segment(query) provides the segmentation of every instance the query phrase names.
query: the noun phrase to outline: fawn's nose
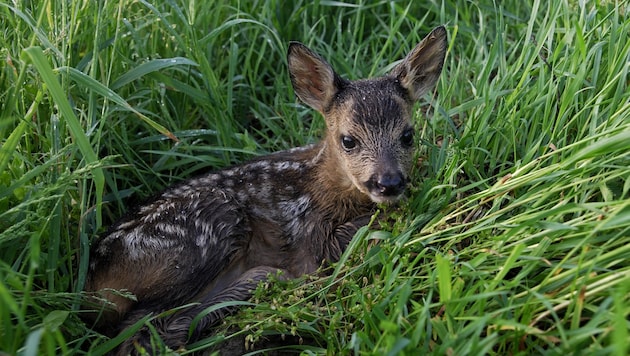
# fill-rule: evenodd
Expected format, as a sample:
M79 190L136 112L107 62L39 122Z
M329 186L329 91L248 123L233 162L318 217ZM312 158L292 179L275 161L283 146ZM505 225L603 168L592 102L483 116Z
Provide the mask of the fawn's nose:
M376 181L375 187L379 193L385 196L395 196L401 194L404 189L405 184L401 174L397 173L390 173L382 175Z
M375 174L366 183L367 188L373 196L378 196L390 200L397 197L403 193L406 184L402 173L398 172L393 173Z

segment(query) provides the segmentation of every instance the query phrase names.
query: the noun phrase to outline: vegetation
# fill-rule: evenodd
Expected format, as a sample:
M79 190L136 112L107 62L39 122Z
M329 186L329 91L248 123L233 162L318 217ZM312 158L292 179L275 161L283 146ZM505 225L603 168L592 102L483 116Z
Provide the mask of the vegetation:
M269 152L315 141L323 129L322 118L295 100L284 62L288 40L300 40L327 58L339 72L357 78L382 74L437 24L447 24L450 43L445 71L434 93L418 107L418 163L408 200L396 209L382 208L383 231L361 230L329 278L261 284L253 303L219 327L217 334L189 346L189 353L241 335L249 344L262 345L271 334L293 334L305 342L293 347L307 354L594 354L627 355L630 351L630 155L630 20L627 1L471 1L457 0L404 2L268 1L62 1L45 0L0 2L0 354L103 354L122 340L100 336L81 321L79 305L89 259L89 243L129 206L180 179Z

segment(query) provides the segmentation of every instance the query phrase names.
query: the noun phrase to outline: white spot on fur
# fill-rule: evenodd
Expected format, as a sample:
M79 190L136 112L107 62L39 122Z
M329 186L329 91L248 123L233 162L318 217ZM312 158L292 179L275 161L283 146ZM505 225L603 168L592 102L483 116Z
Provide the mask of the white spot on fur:
M175 241L170 239L164 238L164 236L160 234L157 236L149 236L144 233L139 231L139 229L134 229L134 231L125 234L123 238L123 242L127 249L131 260L136 260L145 255L151 253L151 251L158 251L171 248L175 245Z
M309 196L304 195L294 200L285 201L279 203L280 208L284 215L288 217L296 217L302 214L309 208L311 200Z
M244 170L257 169L267 170L269 169L271 165L269 161L265 160L260 160L247 165L247 166L244 167Z
M303 166L300 162L294 161L284 161L280 162L276 162L273 167L275 171L279 171L280 172L288 170L300 170L304 167Z
M290 149L286 150L286 152L291 153L307 151L315 146L315 144L310 144L308 145L295 147Z
M288 232L288 236L296 237L302 235L304 227L304 220L306 211L308 211L311 205L311 201L310 196L304 195L297 198L299 199L279 203L281 213L282 213L287 221L287 223L284 228Z
M155 226L156 230L158 230L166 234L171 235L178 238L183 238L187 235L187 231L184 227L180 225L161 222L158 222ZM172 243L171 239L168 239L170 244L172 244Z

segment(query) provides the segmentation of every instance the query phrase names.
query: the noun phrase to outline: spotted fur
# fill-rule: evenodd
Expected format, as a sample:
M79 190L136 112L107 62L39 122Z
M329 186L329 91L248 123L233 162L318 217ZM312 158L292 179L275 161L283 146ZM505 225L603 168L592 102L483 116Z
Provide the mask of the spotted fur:
M408 178L413 148L412 112L414 103L434 85L440 74L446 51L446 30L438 26L385 77L353 81L341 78L325 60L300 43L290 43L288 54L289 71L296 94L302 101L323 114L327 125L327 134L321 143L268 155L244 164L191 179L169 188L148 203L133 209L93 246L86 290L113 303L98 320L101 328L116 334L149 313L157 313L192 302L198 304L153 321L155 328L169 346L177 348L186 344L191 321L203 310L220 302L248 299L256 285L270 274L278 274L283 278L293 278L314 272L324 263L337 261L359 227L368 223L375 204L393 202L403 195ZM150 349L148 329L144 328L120 347L118 354L135 353L136 344ZM193 334L193 338L231 312L230 308L221 308L202 317ZM115 290L127 290L135 296L135 300L120 296Z

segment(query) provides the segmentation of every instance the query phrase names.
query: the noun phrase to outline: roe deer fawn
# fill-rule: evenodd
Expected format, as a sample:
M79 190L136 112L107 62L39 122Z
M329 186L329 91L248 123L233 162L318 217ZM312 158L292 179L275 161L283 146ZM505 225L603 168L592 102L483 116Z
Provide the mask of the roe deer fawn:
M288 65L292 84L299 99L322 114L328 130L320 143L271 154L241 165L197 177L168 188L148 203L134 209L112 227L108 233L93 246L86 290L108 300L110 306L100 317L100 323L118 333L149 313L155 314L189 303L197 304L152 321L156 329L168 346L176 348L185 345L192 320L204 309L221 302L248 299L260 281L280 271L281 278L294 278L314 272L325 262L337 261L358 228L368 223L376 203L393 202L400 198L406 187L414 146L412 119L414 103L434 86L441 72L445 57L447 38L445 27L436 28L384 77L352 81L341 78L324 59L300 43L291 42L288 51ZM203 316L193 332L193 339L231 311L223 307ZM119 353L135 352L136 343L148 349L150 336L146 327L121 346ZM112 290L126 290L134 294L136 300L123 297Z

